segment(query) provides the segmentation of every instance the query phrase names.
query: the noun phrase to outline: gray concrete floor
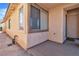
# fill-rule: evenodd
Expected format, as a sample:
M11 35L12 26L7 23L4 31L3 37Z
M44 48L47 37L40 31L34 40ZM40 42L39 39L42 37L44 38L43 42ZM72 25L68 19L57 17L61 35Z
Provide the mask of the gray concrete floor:
M76 46L76 44L74 42L68 41L67 42L63 44L59 44L51 41L47 41L43 43L34 47L29 49L28 52L29 53L36 56L79 56L79 46Z
M17 45L13 45L8 47L8 44L12 43L11 42L11 38L9 37L4 33L0 33L0 56L30 56L30 54L25 51L20 47Z
M51 41L47 41L38 45L27 50L27 52L22 49L22 48L17 45L13 45L9 47L7 45L11 43L11 38L10 38L4 33L0 33L0 56L79 56L79 46L76 46L76 44L70 41L65 42L67 43L62 44L58 44Z

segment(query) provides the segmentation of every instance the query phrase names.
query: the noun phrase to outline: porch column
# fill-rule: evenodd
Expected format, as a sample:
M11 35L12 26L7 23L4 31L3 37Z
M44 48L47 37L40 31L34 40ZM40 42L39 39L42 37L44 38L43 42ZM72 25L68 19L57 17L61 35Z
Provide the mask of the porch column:
M64 12L63 8L59 7L55 7L57 8L51 8L49 11L49 40L60 43L63 43L65 39L65 34L64 29L65 31L65 23L64 18L65 20L64 16Z

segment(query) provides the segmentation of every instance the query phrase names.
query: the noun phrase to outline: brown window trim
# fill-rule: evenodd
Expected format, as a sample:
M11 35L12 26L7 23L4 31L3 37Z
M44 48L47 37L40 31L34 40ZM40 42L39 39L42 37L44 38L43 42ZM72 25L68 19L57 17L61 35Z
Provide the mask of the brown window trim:
M33 31L30 29L30 25L29 28L29 32L27 33L36 33L43 32L47 32L49 30L49 16L47 21L48 21L47 24L48 22L47 29L45 30ZM36 7L32 5L29 6L39 9L40 8L46 12L48 13L48 17L49 15L48 11L44 9L43 8L36 4L39 8ZM31 8L30 7L30 9L31 9ZM39 12L39 14L40 14L40 13ZM40 18L39 19L40 21ZM30 23L30 22L29 21L29 23ZM39 24L40 24L40 23L39 22ZM40 27L40 26L39 25L39 27Z
M49 30L40 30L38 31L29 31L29 33L38 33L43 32L47 32Z

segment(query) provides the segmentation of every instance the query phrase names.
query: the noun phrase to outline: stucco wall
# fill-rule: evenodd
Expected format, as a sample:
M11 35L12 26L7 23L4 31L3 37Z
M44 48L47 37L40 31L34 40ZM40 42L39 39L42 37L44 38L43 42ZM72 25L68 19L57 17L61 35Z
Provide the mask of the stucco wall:
M50 37L49 35L49 40L54 41L60 43L64 42L63 41L63 25L62 27L63 23L63 18L64 20L63 15L63 9L60 7L55 7L57 8L53 8L49 10L49 33Z
M66 25L66 21L65 18L66 20L65 14L66 16L66 12L65 9L75 5L76 4L66 4L68 5L63 5L52 8L49 9L49 40L60 43L63 43L66 39L66 34L65 36L66 32L65 33L66 29L65 27Z
M48 32L40 32L36 33L29 33L28 38L28 48L32 47L45 41L48 40Z
M6 26L7 27L6 31L9 35L9 37L10 35L13 39L14 35L18 35L19 38L17 39L17 43L22 47L25 49L27 48L27 31L28 27L25 25L29 24L27 23L28 15L27 16L28 12L28 4L20 4L18 7L10 17L11 18L7 18L11 20L11 27L12 28L8 29L8 19L6 23L7 23ZM23 5L23 7L24 13L23 11L24 15L24 22L23 20L24 24L23 22L24 30L19 30L19 10L22 5Z
M79 28L78 30L79 24L78 26L79 20L78 15L79 13L76 11L72 12L71 12L67 14L67 36L73 38L78 38L79 36L78 37L79 32Z
M67 37L76 38L77 38L77 15L73 14L75 15L68 15L67 18Z

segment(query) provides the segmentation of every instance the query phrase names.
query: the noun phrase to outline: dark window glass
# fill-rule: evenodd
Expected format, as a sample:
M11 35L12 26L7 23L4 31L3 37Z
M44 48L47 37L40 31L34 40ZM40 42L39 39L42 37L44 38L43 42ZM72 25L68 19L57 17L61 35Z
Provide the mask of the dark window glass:
M39 9L33 6L31 6L30 13L30 31L32 32L39 31L48 30L48 12L42 9Z
M40 13L39 9L36 8L32 6L31 8L31 12L30 23L31 29L39 29L39 27L40 29L39 24Z

